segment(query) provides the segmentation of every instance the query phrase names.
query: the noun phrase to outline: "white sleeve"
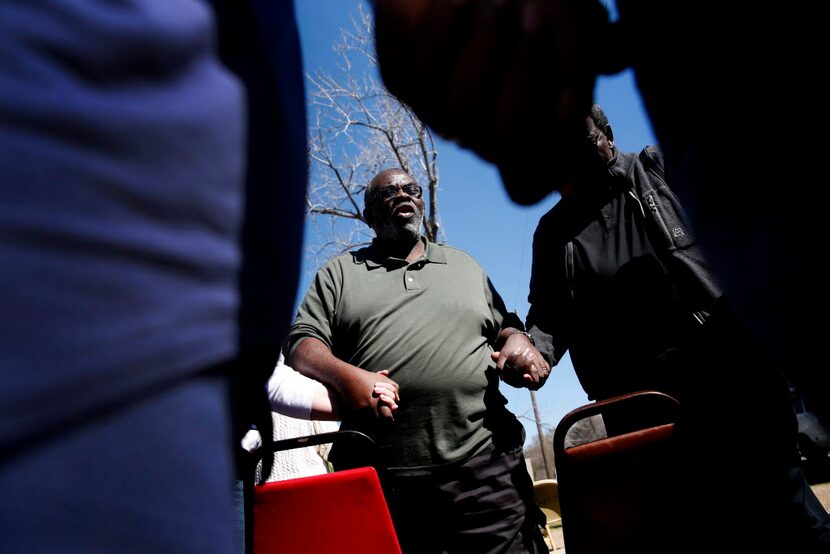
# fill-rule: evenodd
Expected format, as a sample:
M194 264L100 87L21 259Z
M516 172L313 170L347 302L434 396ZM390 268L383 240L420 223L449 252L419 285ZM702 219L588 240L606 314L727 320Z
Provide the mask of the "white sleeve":
M301 374L285 364L281 355L274 371L267 384L267 392L271 409L276 412L291 417L302 419L310 419L313 398L322 384Z
M258 430L254 429L249 429L244 437L242 438L241 443L242 448L249 452L259 449L262 445L261 436Z

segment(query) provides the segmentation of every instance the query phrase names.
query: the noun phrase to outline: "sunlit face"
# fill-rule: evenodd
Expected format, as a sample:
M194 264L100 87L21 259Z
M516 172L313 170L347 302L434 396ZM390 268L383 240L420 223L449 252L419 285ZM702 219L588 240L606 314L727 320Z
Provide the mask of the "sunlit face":
M603 131L598 128L591 117L586 117L587 132L586 141L592 154L596 154L594 158L592 155L593 160L604 167L614 158L613 137L608 137Z
M420 238L424 214L424 207L421 189L410 175L401 170L387 170L375 177L369 185L366 192L370 200L367 206L367 219L379 239L384 240L397 241Z

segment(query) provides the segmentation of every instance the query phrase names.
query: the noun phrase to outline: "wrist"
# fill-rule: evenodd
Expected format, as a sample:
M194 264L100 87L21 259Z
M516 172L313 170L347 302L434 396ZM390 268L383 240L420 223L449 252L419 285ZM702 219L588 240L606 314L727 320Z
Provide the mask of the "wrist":
M519 334L523 335L528 338L528 339L534 347L535 345L535 341L531 334L529 332L525 331L518 330L510 334L512 335Z

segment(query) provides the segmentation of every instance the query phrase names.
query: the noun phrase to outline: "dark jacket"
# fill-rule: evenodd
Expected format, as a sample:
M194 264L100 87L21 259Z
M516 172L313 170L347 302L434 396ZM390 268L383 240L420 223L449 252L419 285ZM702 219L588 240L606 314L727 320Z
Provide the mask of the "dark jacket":
M667 369L686 345L721 294L694 239L681 204L666 183L660 150L648 147L639 154L619 152L604 173L598 174L571 196L564 198L542 218L535 233L527 326L549 363L556 364L569 349L575 370L590 398L601 398L639 388L672 389L673 371Z
M655 246L675 279L682 280L685 294L693 296L689 303L703 310L721 296L722 292L706 262L690 228L687 216L677 197L667 184L661 150L654 147L645 147L638 155L619 152L610 171L624 176L632 187L629 193L637 196L652 231L650 235Z

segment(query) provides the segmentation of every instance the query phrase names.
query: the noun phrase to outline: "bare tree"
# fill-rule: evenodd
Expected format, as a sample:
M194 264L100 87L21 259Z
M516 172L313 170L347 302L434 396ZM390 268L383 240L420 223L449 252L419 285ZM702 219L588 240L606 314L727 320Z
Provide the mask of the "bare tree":
M524 456L530 463L532 470L532 477L534 481L537 480L551 478L556 478L555 466L552 472L547 469L548 463L546 459L553 460L553 436L556 429L543 424L544 430L542 441L538 435L531 435L524 449Z
M362 194L370 179L385 168L401 167L423 186L426 206L424 233L432 242L439 238L439 223L437 211L438 171L436 146L430 131L409 108L394 97L380 83L374 46L372 16L359 6L357 17L352 17L352 30L343 30L332 48L340 57L339 70L335 73L319 71L309 76L311 123L309 127L310 183L307 201L307 213L318 227L317 237L328 237L313 246L319 262L370 240L371 235L362 214L363 203Z

